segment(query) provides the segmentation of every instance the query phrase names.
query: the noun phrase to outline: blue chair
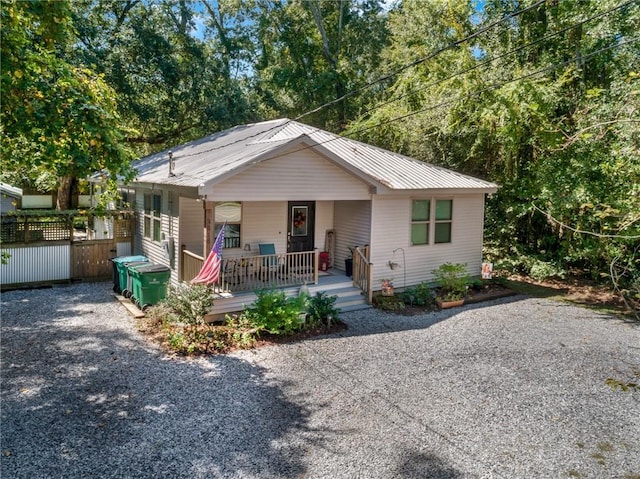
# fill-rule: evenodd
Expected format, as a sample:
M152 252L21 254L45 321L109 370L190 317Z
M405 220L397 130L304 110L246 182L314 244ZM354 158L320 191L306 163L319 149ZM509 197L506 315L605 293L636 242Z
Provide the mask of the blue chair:
M262 268L261 277L264 279L269 277L271 272L275 272L276 276L279 272L279 259L276 255L276 251L275 246L272 242L267 244L259 244L259 252L261 256L270 255L262 259L262 263L261 268Z

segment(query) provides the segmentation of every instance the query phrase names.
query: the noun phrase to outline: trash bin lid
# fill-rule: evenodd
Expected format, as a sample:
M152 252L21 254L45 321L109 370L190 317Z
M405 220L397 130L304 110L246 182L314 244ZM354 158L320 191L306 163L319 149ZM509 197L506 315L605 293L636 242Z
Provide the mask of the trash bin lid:
M140 255L136 255L134 256L126 256L116 257L111 259L112 262L121 263L140 261L148 262L149 260L146 256Z
M151 265L137 267L135 270L139 273L143 274L146 273L157 273L170 271L170 268L164 265L153 264L149 264Z

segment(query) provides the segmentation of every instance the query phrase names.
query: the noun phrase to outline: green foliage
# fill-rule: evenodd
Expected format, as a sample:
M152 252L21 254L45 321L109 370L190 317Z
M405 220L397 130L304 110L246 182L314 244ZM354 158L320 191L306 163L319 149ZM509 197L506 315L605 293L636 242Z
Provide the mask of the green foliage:
M1 265L5 265L8 264L8 261L11 256L10 253L6 252L7 251L3 251L1 252L0 253L0 263Z
M129 180L133 175L129 162L132 156L123 140L123 130L119 120L113 91L105 81L87 66L74 66L64 56L73 43L70 4L66 1L30 2L8 1L2 3L1 60L1 134L2 171L27 175L36 184L45 177L58 179L60 209L67 209L72 177L82 178L102 169L112 178L119 176Z
M417 306L432 306L435 302L435 297L434 292L427 282L423 282L418 285L406 288L401 294L403 301L410 306L416 305Z
M451 301L461 299L465 296L470 280L470 278L466 271L466 265L459 263L453 264L448 262L441 265L436 269L432 270L435 279L438 283L441 290L439 296L442 300Z
M211 310L215 296L211 287L207 285L196 285L180 284L178 287L170 286L166 297L162 302L172 313L178 322L195 325L204 323L205 317Z
M306 309L307 297L303 295L287 298L283 291L275 290L264 290L256 292L257 298L245 312L252 325L262 331L268 332L272 334L290 334L300 329L301 325L301 316L305 313Z
M310 325L326 324L327 319L331 316L331 322L335 323L338 321L339 311L335 306L337 300L337 296L330 296L325 292L317 292L316 295L309 298L307 309L307 320Z
M222 353L226 352L233 348L247 349L255 346L256 338L256 333L254 329L246 329L236 326L238 325L228 326L197 324L191 324L169 330L167 334L167 341L171 350L179 354L186 355L211 354Z
M384 296L381 294L377 293L373 295L372 302L374 307L383 311L394 312L401 311L406 308L405 304L402 298L398 296Z

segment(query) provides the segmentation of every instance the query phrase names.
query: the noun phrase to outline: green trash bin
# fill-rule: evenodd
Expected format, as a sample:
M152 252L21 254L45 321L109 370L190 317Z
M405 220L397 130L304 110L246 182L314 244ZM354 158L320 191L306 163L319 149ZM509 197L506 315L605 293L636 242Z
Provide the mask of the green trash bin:
M140 255L136 255L134 256L124 256L116 257L111 259L113 266L113 284L114 282L113 291L121 294L126 287L128 271L127 270L127 265L136 262L150 262L147 257Z
M134 269L140 266L147 266L152 264L148 261L136 261L124 263L123 274L124 278L120 277L121 282L125 281L121 285L121 294L126 298L130 298L133 293L133 279L131 273L132 269Z
M133 290L131 299L142 311L148 307L156 304L166 297L168 284L170 279L170 268L163 265L152 264L137 266L130 269Z

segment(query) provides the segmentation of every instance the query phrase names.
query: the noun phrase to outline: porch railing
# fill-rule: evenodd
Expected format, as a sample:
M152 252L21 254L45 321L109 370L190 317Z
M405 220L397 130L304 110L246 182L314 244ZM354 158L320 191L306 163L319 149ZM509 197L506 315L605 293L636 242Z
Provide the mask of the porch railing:
M372 270L373 264L368 259L368 247L364 247L364 250L359 247L355 247L353 257L353 282L354 286L362 290L366 297L369 304L371 304L373 295L372 282Z
M318 277L318 252L314 251L293 253L249 256L222 259L220 278L214 286L216 292L241 292L306 284L316 284ZM182 281L189 281L197 276L204 262L204 258L183 248L182 253Z

